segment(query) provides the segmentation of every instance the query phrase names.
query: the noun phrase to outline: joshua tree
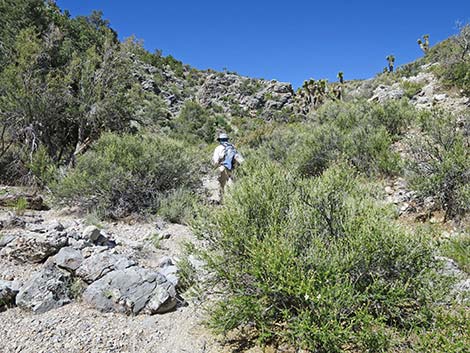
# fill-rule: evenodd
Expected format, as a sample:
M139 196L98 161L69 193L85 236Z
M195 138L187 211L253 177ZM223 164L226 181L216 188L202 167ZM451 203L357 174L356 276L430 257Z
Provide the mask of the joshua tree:
M342 100L342 85L340 84L335 86L334 85L333 91L333 95L334 99L341 100Z
M337 78L338 78L340 83L343 84L344 82L344 74L341 70L339 73L338 71Z
M429 48L429 35L427 34L422 36L423 40L419 39L417 41L418 44L425 54L428 52Z
M394 68L395 59L394 55L388 55L386 58L386 59L388 62L388 70L389 72L393 72Z
M457 26L460 32L459 34L453 37L453 41L460 47L461 51L461 59L464 60L466 55L470 52L470 24L467 24L457 23Z

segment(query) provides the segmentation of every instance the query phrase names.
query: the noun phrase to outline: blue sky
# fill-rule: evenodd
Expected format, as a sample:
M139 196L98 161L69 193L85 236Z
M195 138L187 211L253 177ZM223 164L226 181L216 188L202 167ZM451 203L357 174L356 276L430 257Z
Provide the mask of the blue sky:
M430 34L431 45L456 33L455 21L470 21L470 0L425 1L421 0L398 0L392 1L374 0L338 0L334 1L298 0L285 1L271 0L217 0L174 0L170 1L154 0L56 0L61 9L68 9L73 16L90 14L92 10L101 10L122 39L132 35L144 41L144 46L149 50L162 49L165 55L171 54L176 58L199 69L210 68L220 70L224 68L247 76L291 82L296 88L307 78L326 78L334 82L338 71L343 71L346 79L356 79L372 77L386 66L385 56L394 53L397 65L412 61L423 55L415 41L423 34Z

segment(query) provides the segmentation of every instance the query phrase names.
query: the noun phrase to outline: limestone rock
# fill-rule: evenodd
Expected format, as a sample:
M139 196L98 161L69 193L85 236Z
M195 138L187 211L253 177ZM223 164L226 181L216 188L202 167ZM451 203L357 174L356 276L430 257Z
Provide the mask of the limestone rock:
M26 232L16 237L3 247L0 251L0 256L10 258L18 261L32 263L39 263L44 261L49 257L57 253L60 249L68 244L68 239L65 233L57 232L40 234L38 233Z
M15 235L11 234L5 234L7 235L0 236L0 248L1 248L5 247L8 243L12 242L16 237Z
M123 270L112 271L100 279L91 284L85 291L83 295L83 300L91 306L105 312L115 312L131 314L135 315L141 313L150 314L163 313L175 308L176 304L176 291L174 285L165 278L162 274L146 269L138 267L131 267Z
M75 274L86 282L91 283L99 279L104 276L108 273L112 271L119 270L123 270L127 268L135 265L135 262L122 255L110 253L109 251L104 251L90 256L83 260L81 266L77 268Z
M18 288L16 288L15 283L11 281L8 281L0 280L0 311L1 311L9 307L14 306L15 302L15 299L18 292Z
M39 233L45 233L57 231L57 232L61 232L65 230L65 228L61 223L56 220L46 223L29 223L26 225L26 229L32 232Z
M82 234L82 238L91 242L97 245L101 245L110 247L114 247L116 245L114 241L110 240L100 229L95 226L88 226L83 230Z
M404 95L404 90L400 87L398 83L396 83L391 86L383 85L379 85L374 91L373 97L368 100L371 101L376 101L382 103L389 100L396 100L401 99Z
M169 257L165 257L160 260L158 265L160 269L157 271L166 277L168 281L169 281L176 287L178 287L179 281L179 270L172 259Z
M101 230L95 226L92 226L92 225L85 228L82 233L82 236L87 239L94 243L95 242L100 238L101 234Z
M60 270L50 261L41 271L37 273L21 287L17 296L16 297L16 304L20 307L24 309L30 310L36 313L43 313L52 309L60 307L66 304L70 303L69 290L71 283L71 277L69 273Z
M55 255L53 259L55 264L61 268L65 269L69 271L74 271L81 265L84 260L82 253L78 250L71 247L64 247Z

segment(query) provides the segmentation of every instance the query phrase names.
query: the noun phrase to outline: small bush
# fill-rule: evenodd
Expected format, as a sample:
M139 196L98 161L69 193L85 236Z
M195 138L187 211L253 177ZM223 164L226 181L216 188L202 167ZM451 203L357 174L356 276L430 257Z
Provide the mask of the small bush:
M462 234L460 236L446 240L442 245L441 250L444 256L451 258L456 261L460 269L470 274L470 236Z
M470 332L470 312L467 307L463 306L450 310L441 308L435 315L435 325L429 329L417 328L412 334L409 343L412 352L430 352L434 353L445 352L467 352L470 345L470 335L467 333Z
M422 87L422 84L417 82L406 81L402 81L401 84L402 87L404 91L405 96L410 99L412 98L421 91Z
M14 210L16 215L20 216L24 215L25 211L26 210L28 206L28 202L27 201L24 197L20 197L16 202L14 205Z
M411 186L421 198L432 196L441 208L445 210L447 219L464 215L470 211L470 145L468 137L468 123L463 123L463 128L457 123L457 119L450 114L440 111L434 111L421 120L420 128L422 133L418 136L409 139L408 143L409 149L408 177Z
M68 175L57 183L53 190L56 196L68 202L77 202L88 209L97 208L107 216L114 217L122 217L132 213L144 213L157 210L164 194L182 187L192 188L197 184L200 163L196 153L188 146L168 138L146 135L142 136L106 134L94 145L92 149L78 159L76 168L70 171Z
M226 331L250 325L259 341L287 342L295 346L314 351L339 352L348 347L353 351L387 351L391 343L391 332L405 333L412 327L425 325L429 318L429 309L434 297L432 285L438 287L438 281L430 281L435 267L431 244L419 234L411 235L394 223L389 210L375 203L371 197L373 191L360 186L354 170L343 166L332 166L316 179L297 179L288 171L274 164L249 160L246 174L226 197L224 206L200 217L194 225L195 232L206 239L212 248L202 254L216 276L215 280L224 290L222 298L212 312L211 324L217 330Z
M27 165L27 167L30 171L36 180L36 183L42 186L46 186L51 184L55 182L57 177L57 169L56 165L51 158L45 148L42 145L32 156L31 161Z
M201 140L207 143L210 143L214 141L218 130L230 131L230 126L223 116L219 115L215 116L211 114L208 110L204 108L195 101L186 101L179 115L174 122L174 135L181 138L181 134L190 141L194 141Z
M448 87L456 87L460 89L464 95L470 95L470 62L463 61L450 64L440 71L440 77L443 83Z
M192 219L195 205L198 200L198 198L193 191L184 188L180 188L175 190L171 192L162 199L160 206L158 210L158 214L164 218L165 220L173 223L186 224Z
M401 161L398 153L392 151L392 144L404 131L413 117L414 110L402 102L380 105L362 101L346 103L328 103L319 109L316 116L317 120L309 123L302 129L298 129L287 135L293 137L288 146L292 150L287 159L291 162L291 166L305 176L314 176L318 175L336 160L345 160L367 175L393 175L401 172ZM276 151L275 147L283 151L287 148L282 143L285 139L277 146L270 141L266 144L273 146L271 150Z

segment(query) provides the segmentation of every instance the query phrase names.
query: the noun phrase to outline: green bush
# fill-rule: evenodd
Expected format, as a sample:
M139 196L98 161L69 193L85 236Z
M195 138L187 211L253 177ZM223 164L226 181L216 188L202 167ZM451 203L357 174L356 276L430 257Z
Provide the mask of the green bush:
M401 85L404 91L405 96L410 99L420 92L423 86L421 83L408 81L403 81L402 80Z
M428 352L433 353L450 352L454 353L467 352L470 345L470 335L467 333L470 332L470 312L467 306L460 306L447 311L443 307L436 313L435 324L431 329L418 329L413 332L409 344L412 352Z
M432 245L423 236L410 234L393 222L390 210L374 202L371 195L374 191L361 186L354 170L342 165L334 165L316 179L297 179L288 171L275 164L248 160L245 175L227 196L223 207L201 215L194 224L194 230L209 243L210 249L201 253L215 274L215 280L223 289L223 295L213 310L211 324L216 330L227 331L248 325L261 342L287 342L294 346L320 352L341 352L347 347L354 351L388 351L394 334L405 334L411 327L425 325L429 319L429 310L435 294L431 286L438 287L438 281L431 282L435 266L432 254Z
M451 258L456 261L460 269L470 274L470 236L463 234L456 237L447 240L443 242L441 246L441 250L444 256Z
M194 187L197 183L200 163L195 152L188 146L168 138L149 135L142 136L105 134L93 147L91 151L86 153L78 159L76 168L72 170L53 187L56 196L69 202L77 202L88 209L99 208L106 216L121 217L133 213L143 213L157 210L160 202L166 193L182 187Z
M275 161L288 161L289 166L305 176L317 176L331 164L338 160L345 160L367 175L393 175L399 173L401 169L401 161L398 153L392 150L392 144L398 139L413 118L414 110L403 102L399 102L383 105L362 101L346 103L328 103L319 109L314 121L301 125L294 125L287 128L279 127L263 145L261 149Z
M363 126L368 125L373 128L377 128L384 127L391 136L395 139L404 133L409 125L421 114L405 100L395 101L388 101L382 104L360 100L351 102L334 102L328 103L321 107L316 116L320 122L332 122L342 130L350 130L361 125Z
M470 62L462 61L463 62L458 62L447 65L442 70L438 71L440 75L439 75L443 83L448 87L456 87L460 89L466 96L470 95Z
M433 111L420 121L421 134L410 138L407 144L409 149L408 178L411 186L421 198L433 197L441 208L445 210L447 219L464 215L470 211L470 146L468 130L469 124L464 121L460 127L455 116L441 111Z
M180 188L172 191L162 199L158 212L158 214L164 218L165 220L173 223L186 224L193 218L194 210L196 204L198 199L197 195L193 191L184 188Z
M190 141L194 141L201 140L207 143L210 143L214 141L218 130L230 131L229 125L223 116L214 116L206 109L194 101L186 101L179 115L175 120L173 125L174 131L174 135L180 137L182 135Z

